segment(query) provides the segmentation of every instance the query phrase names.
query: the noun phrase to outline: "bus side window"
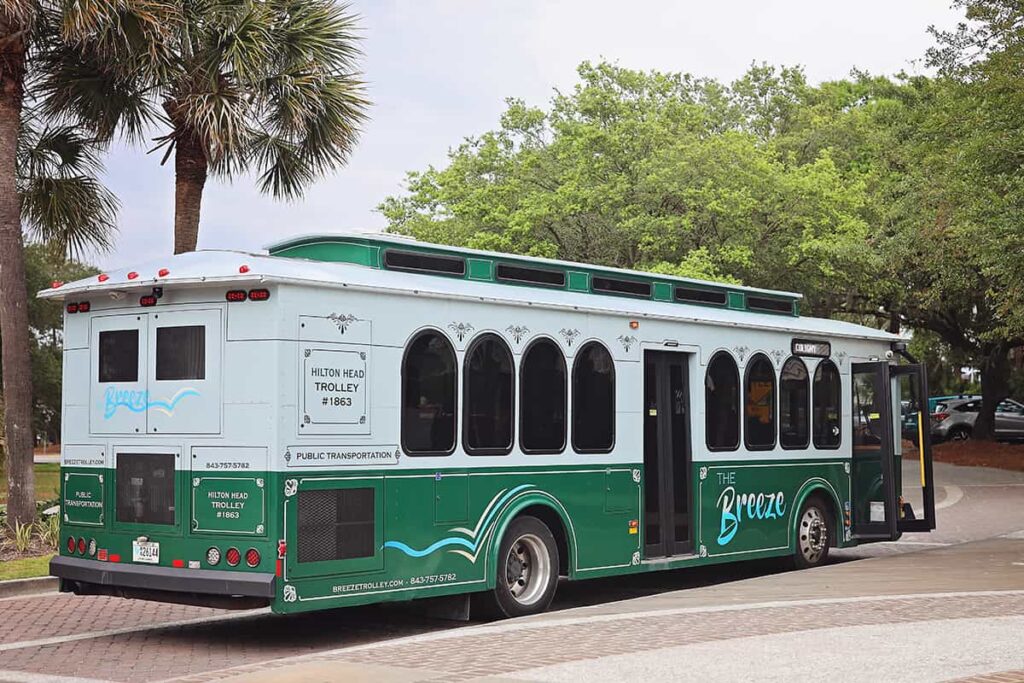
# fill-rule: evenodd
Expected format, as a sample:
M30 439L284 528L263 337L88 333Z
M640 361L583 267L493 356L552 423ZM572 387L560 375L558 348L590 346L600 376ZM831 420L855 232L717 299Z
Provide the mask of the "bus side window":
M822 360L815 369L813 384L813 441L816 448L837 449L841 442L841 379L838 369L830 360Z
M558 345L551 340L542 338L531 343L523 354L520 371L520 445L523 451L530 454L559 453L564 450L566 441L567 388L566 381L567 372L565 359Z
M773 366L769 358L762 354L755 354L748 362L745 373L745 427L744 432L745 446L750 450L772 450L776 443L776 412L775 397L776 379Z
M513 444L514 380L514 364L511 351L501 338L493 334L484 334L475 339L470 345L465 358L465 392L463 420L464 433L463 444L466 452L472 455L504 455L510 452Z
M583 453L601 453L611 451L614 445L615 429L615 370L612 356L604 346L597 342L589 342L580 348L573 365L573 393L572 438L574 450Z
M779 409L781 446L785 449L805 449L809 444L809 407L810 389L808 372L805 364L798 357L791 357L784 364L780 374Z
M705 431L707 448L712 451L727 451L736 450L739 445L739 375L737 365L731 356L725 351L720 351L713 356L708 364L705 379L705 412L706 418Z
M411 456L437 455L448 455L455 449L457 364L454 347L444 335L434 330L428 330L417 335L408 345L402 363L401 437L403 450Z

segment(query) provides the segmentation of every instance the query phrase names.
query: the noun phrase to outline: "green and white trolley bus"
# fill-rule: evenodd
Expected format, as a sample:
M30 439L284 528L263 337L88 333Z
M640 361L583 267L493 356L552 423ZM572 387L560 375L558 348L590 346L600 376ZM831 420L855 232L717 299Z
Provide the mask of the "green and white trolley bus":
M51 288L40 295L65 302L61 552L50 565L63 591L244 607L266 605L280 613L437 596L471 596L507 617L545 610L559 582L787 555L802 567L818 565L836 548L934 529L934 498L928 432L920 409L925 373L906 353L903 338L864 326L799 316L800 295L571 263L431 245L388 235L317 235L271 245L268 254L201 250Z

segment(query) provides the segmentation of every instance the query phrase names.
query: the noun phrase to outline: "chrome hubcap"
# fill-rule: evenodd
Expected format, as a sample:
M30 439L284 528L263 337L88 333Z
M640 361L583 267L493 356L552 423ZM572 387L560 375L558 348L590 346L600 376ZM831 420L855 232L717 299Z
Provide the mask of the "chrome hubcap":
M820 510L815 507L809 507L804 513L800 521L799 550L805 561L811 564L816 563L821 557L827 547L829 541L827 524Z
M540 600L547 586L551 573L551 562L542 540L533 534L523 534L511 545L505 562L505 578L507 587L512 597L521 605L530 605Z

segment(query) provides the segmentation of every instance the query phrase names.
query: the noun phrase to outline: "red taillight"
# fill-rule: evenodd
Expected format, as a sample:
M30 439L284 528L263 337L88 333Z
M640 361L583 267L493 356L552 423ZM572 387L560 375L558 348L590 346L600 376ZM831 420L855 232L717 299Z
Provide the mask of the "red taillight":
M73 314L79 312L79 303L68 303L66 306L66 312L69 314Z
M67 549L69 553L74 553L76 549L76 539L72 536L68 538L67 545Z
M86 541L84 537L78 539L77 545L78 553L84 555L86 551L87 546Z
M109 554L109 561L113 563L119 563L122 557L118 554Z
M166 277L170 273L169 269L165 268L163 268L158 271L158 277Z
M226 294L226 300L229 302L241 302L247 300L247 294L245 290L229 290Z
M225 555L225 560L229 566L236 566L240 563L241 557L240 551L236 548L233 547L228 549Z
M102 283L102 282L106 282L109 278L108 274L103 273L98 275L98 281Z
M132 280L138 278L138 273L134 271L130 271L132 272L127 273L127 279Z
M84 302L79 302L78 307L78 311L84 313L89 312L91 307L91 303L86 301Z
M246 553L246 562L248 566L253 568L258 566L261 560L260 553L254 548L250 548Z
M140 297L139 304L143 307L150 307L156 305L157 301L157 297L154 295L145 295Z
M239 268L239 273L242 274L248 273L250 269L248 265L241 265Z
M248 291L248 296L249 300L254 301L267 301L270 297L270 291L267 289L253 289Z
M937 413L934 413L932 416L933 421L937 422L941 422L945 420L949 417L949 413L945 412L941 412Z
M172 560L172 567L177 568L184 568L185 564L184 560L179 559L176 559Z

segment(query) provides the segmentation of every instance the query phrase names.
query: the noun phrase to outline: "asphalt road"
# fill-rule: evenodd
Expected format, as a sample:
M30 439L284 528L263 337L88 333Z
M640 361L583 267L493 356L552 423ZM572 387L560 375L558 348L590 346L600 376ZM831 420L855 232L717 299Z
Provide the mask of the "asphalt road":
M790 572L783 561L763 561L563 584L550 614L486 626L437 620L425 615L415 604L328 611L290 617L273 616L262 610L242 613L105 598L50 594L0 601L0 681L214 680L234 673L247 680L428 680L463 680L498 675L520 680L647 679L651 680L769 678L830 672L848 679L937 680L1024 667L1020 644L1024 642L1024 474L935 464L939 529L929 534L908 534L898 542L834 551L830 566L806 572ZM898 674L893 669L903 647L919 653L906 658ZM811 629L816 635L809 661L805 635ZM956 651L955 662L943 656Z

